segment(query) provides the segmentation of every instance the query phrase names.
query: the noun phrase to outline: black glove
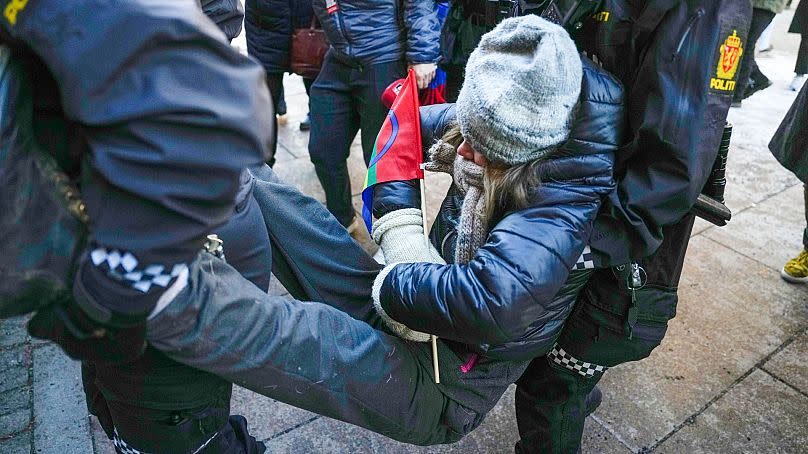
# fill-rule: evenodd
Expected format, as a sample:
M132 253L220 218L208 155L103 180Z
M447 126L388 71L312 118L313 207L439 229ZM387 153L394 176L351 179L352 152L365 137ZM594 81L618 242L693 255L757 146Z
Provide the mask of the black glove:
M119 364L136 360L146 349L146 318L153 304L147 303L135 313L124 314L101 303L91 295L98 294L108 295L106 300L109 304L127 300L117 283L98 273L85 262L79 267L71 293L67 291L52 304L38 311L28 324L28 331L34 337L51 340L59 344L72 359L110 364ZM95 291L90 293L86 284L89 283Z
M98 363L119 364L133 361L143 354L146 346L146 321L124 328L115 328L107 327L89 318L78 306L72 298L65 298L57 303L39 311L28 323L28 330L31 336L54 341L73 359Z

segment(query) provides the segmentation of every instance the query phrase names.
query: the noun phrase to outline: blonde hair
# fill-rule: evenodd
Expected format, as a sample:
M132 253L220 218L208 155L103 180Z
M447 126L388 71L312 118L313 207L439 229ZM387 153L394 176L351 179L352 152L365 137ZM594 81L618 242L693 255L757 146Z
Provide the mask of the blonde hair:
M489 229L502 217L508 212L520 210L529 207L530 194L541 182L536 168L543 160L538 159L529 162L511 166L496 162L489 161L484 169L483 188L484 207L483 214ZM463 140L459 125L455 122L449 126L448 130L443 135L442 140L453 148L457 149Z

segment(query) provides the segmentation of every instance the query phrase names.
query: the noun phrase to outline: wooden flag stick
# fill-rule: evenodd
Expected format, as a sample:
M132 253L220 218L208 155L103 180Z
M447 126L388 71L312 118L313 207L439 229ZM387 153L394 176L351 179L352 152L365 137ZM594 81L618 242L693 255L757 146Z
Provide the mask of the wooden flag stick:
M425 196L425 178L421 178L420 182L421 202L422 218L424 237L426 245L428 251L430 246L429 236L427 228L427 218ZM440 377L437 344L437 337L434 335L430 335L432 351L434 378L436 384L440 384ZM421 169L425 166L421 163Z

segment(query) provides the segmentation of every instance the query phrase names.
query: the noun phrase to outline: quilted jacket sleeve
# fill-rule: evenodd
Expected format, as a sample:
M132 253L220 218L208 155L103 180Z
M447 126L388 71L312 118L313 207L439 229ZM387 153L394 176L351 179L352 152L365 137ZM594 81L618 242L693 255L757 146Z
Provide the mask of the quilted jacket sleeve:
M604 198L614 187L613 174L614 152L623 141L625 118L623 91L616 80L584 59L584 74L581 99L569 140L553 156L538 167L541 183L532 196L529 208L506 215L490 232L486 242L467 265L397 264L387 275L381 288L380 302L389 316L413 329L472 344L500 344L518 339L532 326L558 325L568 313L552 304L589 240L593 222Z
M406 60L410 63L430 63L437 62L440 54L439 46L440 28L434 3L432 0L404 0L404 22L407 35Z

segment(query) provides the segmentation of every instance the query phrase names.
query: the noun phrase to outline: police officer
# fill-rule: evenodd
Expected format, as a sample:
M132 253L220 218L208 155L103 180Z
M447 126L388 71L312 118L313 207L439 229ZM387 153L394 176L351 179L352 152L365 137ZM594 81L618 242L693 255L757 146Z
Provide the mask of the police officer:
M33 336L54 340L72 357L87 362L83 370L89 405L120 452L263 452L264 447L248 434L244 418L229 416L231 383L174 362L145 345L146 319L188 284L188 264L198 253L207 234L216 231L234 239L229 260L257 285L267 288L269 252L260 212L250 196L252 178L244 167L261 163L271 132L269 101L260 66L233 51L194 1L162 2L139 0L112 3L9 0L1 5L0 42L13 50L7 79L23 85L32 78L33 117L15 119L20 123L34 123L33 128L19 130L39 136L27 138L49 152L79 187L91 225L87 248L81 253L72 288L72 299L41 309L28 324Z
M628 91L630 140L618 155L614 174L619 187L608 197L595 222L590 242L594 274L579 298L553 350L545 357L535 359L518 383L516 397L517 418L521 440L516 444L516 452L576 452L580 445L586 411L586 397L608 368L647 357L665 335L668 320L674 317L677 300L676 291L694 218L689 212L707 180L716 156L736 80L736 72L745 48L751 13L748 0L604 0L596 13L568 27L581 50L621 80Z

